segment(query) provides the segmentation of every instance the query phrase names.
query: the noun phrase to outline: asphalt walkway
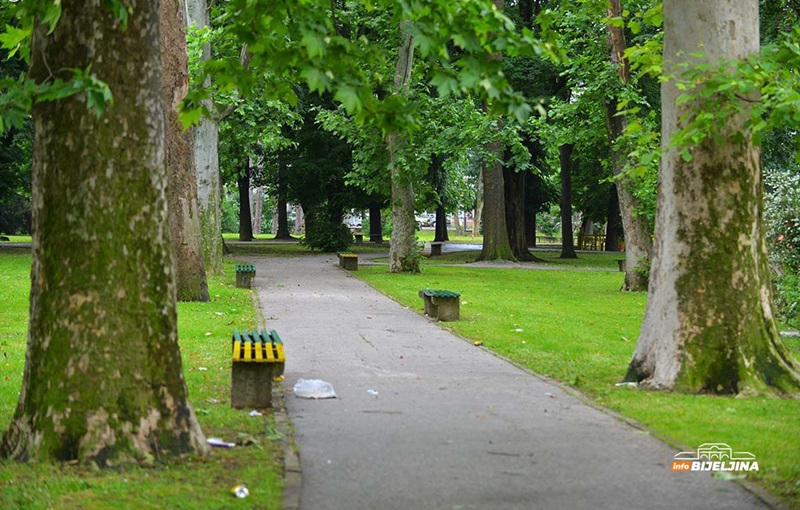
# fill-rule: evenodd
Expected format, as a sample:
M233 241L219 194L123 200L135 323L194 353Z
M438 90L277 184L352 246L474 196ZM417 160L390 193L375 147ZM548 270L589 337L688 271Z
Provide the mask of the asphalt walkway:
M295 429L303 473L300 507L305 510L546 509L743 509L766 508L760 501L739 486L704 474L670 472L669 465L678 451L607 414L590 407L557 387L455 336L413 310L406 309L337 267L335 255L306 257L257 259L256 282L268 327L276 329L284 340L287 358L285 387L291 389L298 378L324 380L333 384L339 398L330 400L305 400L287 394L287 408Z

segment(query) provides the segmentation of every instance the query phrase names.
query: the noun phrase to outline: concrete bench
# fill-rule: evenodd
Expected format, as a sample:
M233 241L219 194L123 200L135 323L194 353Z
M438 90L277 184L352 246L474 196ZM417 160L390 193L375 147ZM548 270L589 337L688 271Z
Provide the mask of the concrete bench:
M354 253L350 252L338 252L339 266L346 270L351 271L358 271L358 255Z
M424 314L430 317L438 319L440 321L457 321L460 317L460 294L449 290L438 290L424 289L419 291L419 296L424 300Z
M236 269L236 288L252 288L252 282L255 276L255 266L252 264L237 264Z
M231 390L231 406L238 409L243 408L262 409L271 407L272 381L283 374L285 365L285 355L282 341L275 330L268 331L264 330L251 332L234 330L232 338L232 367Z

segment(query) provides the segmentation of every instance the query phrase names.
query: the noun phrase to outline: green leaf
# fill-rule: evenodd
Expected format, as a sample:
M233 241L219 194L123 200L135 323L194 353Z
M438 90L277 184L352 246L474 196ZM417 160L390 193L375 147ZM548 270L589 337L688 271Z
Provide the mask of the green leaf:
M345 85L338 88L334 95L334 99L342 103L342 104L349 113L359 113L362 109L362 102L358 95L357 91L353 88Z
M19 52L25 61L28 61L29 48L31 37L31 32L30 27L21 29L16 28L10 25L6 25L3 33L0 33L0 48L8 50L7 60L11 59Z

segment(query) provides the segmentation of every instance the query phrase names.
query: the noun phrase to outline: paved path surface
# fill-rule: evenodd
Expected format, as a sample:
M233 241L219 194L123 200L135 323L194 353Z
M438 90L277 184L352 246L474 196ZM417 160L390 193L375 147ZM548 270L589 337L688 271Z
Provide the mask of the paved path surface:
M287 409L295 427L303 469L302 510L549 509L741 509L764 508L760 502L739 486L699 474L669 472L669 463L677 451L606 414L588 406L554 386L450 334L414 311L406 309L335 266L335 256L259 259L256 281L268 326L277 329L285 342L287 357L285 387L291 389L298 377L331 381L339 397L331 400L303 400L287 394Z

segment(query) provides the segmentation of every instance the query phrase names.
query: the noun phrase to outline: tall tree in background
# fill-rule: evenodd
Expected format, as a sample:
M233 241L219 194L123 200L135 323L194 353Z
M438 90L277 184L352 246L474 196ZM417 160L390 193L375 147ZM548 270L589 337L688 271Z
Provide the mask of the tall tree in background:
M632 184L624 172L625 164L623 150L617 143L626 130L627 120L625 116L617 112L618 98L613 95L606 100L606 120L611 151L611 164L616 183L625 239L626 271L623 289L631 291L647 291L647 268L650 262L652 247L651 233L647 219L643 214L637 214L639 208L638 200L631 189ZM624 56L626 41L623 27L612 23L608 25L611 55L611 60L623 85L628 85L630 73L628 61ZM609 18L621 18L622 14L621 0L608 0L607 14Z
M561 196L560 203L562 244L560 258L567 259L573 259L578 258L575 251L572 221L572 186L571 182L572 166L572 153L575 145L571 143L565 143L559 146Z
M759 154L745 125L751 105L759 98L755 96L738 98L740 111L719 123L719 142L710 136L687 148L687 157L669 143L686 124L685 115L703 103L678 104L679 90L675 77L682 73L684 63L713 66L721 61L743 59L759 52L758 0L664 0L664 62L666 74L674 77L662 84L662 144L665 151L661 165L654 255L646 314L626 379L658 388L669 388L685 392L704 392L745 395L770 391L792 394L800 394L800 367L783 345L772 313L771 290L762 216L763 203Z
M415 255L416 245L415 237L416 223L414 212L414 191L410 177L403 169L402 164L398 161L397 154L405 141L401 133L395 131L386 134L386 142L389 159L391 181L392 233L390 240L390 249L389 272L420 272L419 261ZM406 94L408 89L408 82L411 76L414 51L413 40L408 22L404 22L401 26L401 43L398 54L394 79L394 94L401 95Z
M516 260L511 249L509 241L506 220L506 207L503 162L503 146L501 141L497 140L486 144L487 152L493 155L492 159L485 162L482 168L483 196L482 222L484 239L481 253L477 260ZM504 0L493 0L495 7L502 11L504 7ZM502 129L502 120L497 118L497 133ZM494 53L492 60L501 60L503 56Z
M102 3L62 2L60 20L53 31L41 23L35 28L30 76L40 82L56 77L69 80L66 69L91 67L113 92L114 100L101 118L88 108L85 94L37 104L32 111L36 133L33 169L33 264L28 344L23 382L15 415L0 444L0 455L20 460L59 460L106 466L129 462L147 463L164 456L206 452L207 446L188 400L177 337L176 302L166 190L164 113L161 87L158 2L132 0L126 29Z
M221 198L222 200L218 152L219 132L217 120L212 117L205 116L192 128L194 157L197 176L197 189L203 258L206 271L212 274L221 274L223 270L222 259ZM207 0L186 0L186 17L187 25L202 28L210 26ZM211 56L210 43L202 46L201 61L208 61ZM210 112L214 110L211 99L203 102ZM208 77L203 85L209 88L211 81Z
M197 175L195 167L192 131L184 131L178 119L180 103L187 93L189 84L186 38L185 7L183 0L160 0L160 38L162 73L162 94L166 119L166 164L170 179L167 189L178 301L210 301L204 264L197 192Z

